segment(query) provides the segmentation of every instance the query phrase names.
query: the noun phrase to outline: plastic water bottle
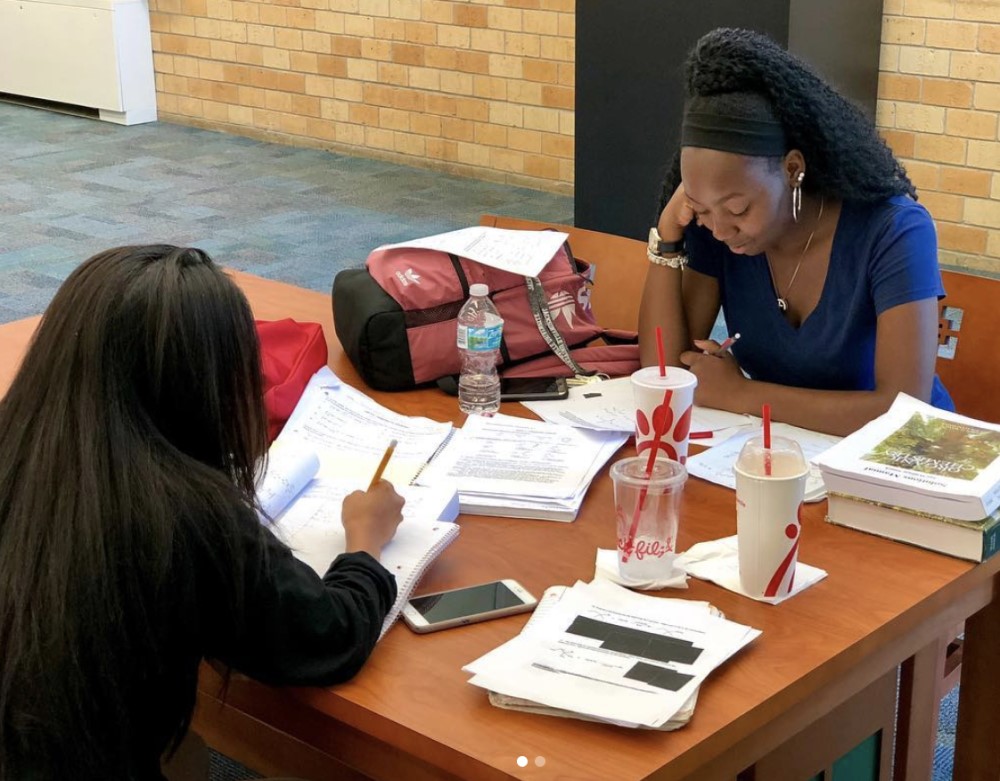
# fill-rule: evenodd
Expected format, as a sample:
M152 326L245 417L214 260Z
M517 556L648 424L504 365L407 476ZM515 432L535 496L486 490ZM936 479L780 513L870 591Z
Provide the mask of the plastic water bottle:
M470 297L462 307L457 318L457 346L462 359L462 366L458 386L459 405L461 410L468 414L492 415L500 409L500 385L496 365L501 339L503 321L489 297L489 287L483 283L470 284Z

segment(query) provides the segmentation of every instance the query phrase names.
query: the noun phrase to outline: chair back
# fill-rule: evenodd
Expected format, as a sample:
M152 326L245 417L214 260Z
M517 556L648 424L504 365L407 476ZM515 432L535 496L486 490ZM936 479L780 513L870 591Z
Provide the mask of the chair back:
M937 373L953 399L959 413L981 420L1000 423L1000 368L996 363L999 357L996 317L1000 302L1000 280L951 271L942 271L943 283L947 294L940 304L938 357L936 363Z
M493 215L483 215L480 220L481 225L507 229L536 230L554 229L568 234L570 246L574 257L592 264L596 267L591 302L596 320L604 328L637 330L639 306L647 268L646 245L641 241L556 223L547 223Z

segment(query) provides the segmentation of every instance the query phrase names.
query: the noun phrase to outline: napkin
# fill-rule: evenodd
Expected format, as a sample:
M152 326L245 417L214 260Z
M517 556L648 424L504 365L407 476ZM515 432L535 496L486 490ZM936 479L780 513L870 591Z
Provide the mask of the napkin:
M626 587L641 590L658 590L664 588L687 588L687 576L683 570L678 568L679 557L674 559L674 565L671 572L667 577L655 580L637 580L622 576L618 570L618 550L598 549L595 566L595 577L603 578Z
M737 537L733 536L696 544L678 556L674 566L684 569L688 574L697 578L711 581L727 589L745 596L750 596L741 588L739 578ZM750 597L756 600L772 604L777 604L809 587L827 576L827 571L799 562L796 565L793 590L789 594L776 597Z

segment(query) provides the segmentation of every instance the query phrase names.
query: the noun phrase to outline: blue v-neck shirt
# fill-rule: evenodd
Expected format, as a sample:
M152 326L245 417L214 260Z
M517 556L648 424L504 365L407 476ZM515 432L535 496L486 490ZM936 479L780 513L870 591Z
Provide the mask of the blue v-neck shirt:
M734 254L705 228L690 226L686 236L690 268L718 279L723 312L729 333L741 333L741 339L731 348L742 369L753 379L790 386L828 390L874 390L875 384L876 318L883 311L905 303L945 295L937 259L937 243L933 221L924 207L906 196L897 196L875 204L843 203L834 238L827 276L817 307L796 329L779 310L765 255L743 256ZM941 409L954 410L954 403L936 375L930 403Z

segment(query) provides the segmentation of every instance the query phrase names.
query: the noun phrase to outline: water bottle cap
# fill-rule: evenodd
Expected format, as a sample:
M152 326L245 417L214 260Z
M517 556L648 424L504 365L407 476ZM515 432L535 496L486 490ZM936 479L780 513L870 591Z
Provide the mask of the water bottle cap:
M476 297L486 297L489 293L489 288L487 284L481 283L477 283L470 285L469 290L470 295Z

